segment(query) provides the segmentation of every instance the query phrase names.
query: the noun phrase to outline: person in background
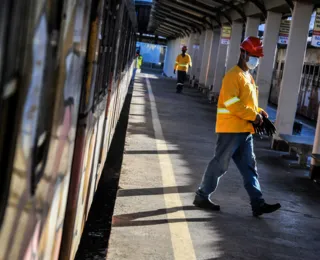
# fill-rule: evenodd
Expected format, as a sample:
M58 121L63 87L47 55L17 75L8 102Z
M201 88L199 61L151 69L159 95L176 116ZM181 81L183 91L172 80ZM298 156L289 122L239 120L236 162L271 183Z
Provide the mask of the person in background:
M237 65L227 72L223 80L218 102L216 127L217 139L214 158L209 162L202 178L202 181L197 191L193 204L198 207L216 210L220 210L220 206L213 203L209 196L216 190L219 180L227 171L229 163L232 158L240 172L243 179L244 186L250 198L253 216L257 217L265 213L270 213L277 210L282 206L278 203L270 205L265 202L259 183L255 156L253 146L253 135L254 131L253 124L263 124L263 116L268 117L267 113L262 109L258 107L258 90L253 78L249 72L257 67L259 63L259 58L263 56L263 48L260 39L256 37L248 37L241 43L240 50L240 57Z
M139 73L141 71L141 67L143 62L143 58L140 54L140 53L139 49L136 53L136 67Z
M174 73L175 75L177 70L178 71L177 78L177 84L176 91L177 93L181 93L183 89L184 85L185 80L186 82L187 73L189 66L191 69L192 65L192 61L190 55L185 52L187 52L187 48L188 47L184 46L182 48L182 54L178 55L176 59L176 62L174 68Z

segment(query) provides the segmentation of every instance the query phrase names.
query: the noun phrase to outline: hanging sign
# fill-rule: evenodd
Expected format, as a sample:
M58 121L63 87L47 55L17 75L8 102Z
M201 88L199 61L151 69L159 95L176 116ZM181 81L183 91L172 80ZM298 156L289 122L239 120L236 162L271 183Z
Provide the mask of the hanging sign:
M317 8L316 13L314 25L312 36L311 45L316 47L320 47L320 8Z
M228 45L230 43L231 35L231 27L229 26L224 26L222 27L221 40L221 44L226 45Z
M288 44L289 34L290 30L291 20L282 20L281 23L279 32L279 36L278 43L281 44Z

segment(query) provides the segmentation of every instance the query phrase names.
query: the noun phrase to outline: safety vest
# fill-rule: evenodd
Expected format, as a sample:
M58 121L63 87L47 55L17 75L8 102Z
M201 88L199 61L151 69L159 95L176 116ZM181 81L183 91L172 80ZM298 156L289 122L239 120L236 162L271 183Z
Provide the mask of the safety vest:
M191 68L192 64L192 61L190 55L186 54L185 54L184 58L181 53L180 55L177 56L175 65L174 69L180 71L188 71L188 70L189 64Z
M143 58L140 54L137 58L137 66L135 66L139 69L141 69L142 62L143 60Z
M227 72L224 77L219 96L217 112L216 129L216 133L240 133L247 132L254 133L254 129L251 121L255 121L257 114L261 112L262 109L258 107L258 88L255 84L254 80L250 74L243 71L239 66L235 66Z

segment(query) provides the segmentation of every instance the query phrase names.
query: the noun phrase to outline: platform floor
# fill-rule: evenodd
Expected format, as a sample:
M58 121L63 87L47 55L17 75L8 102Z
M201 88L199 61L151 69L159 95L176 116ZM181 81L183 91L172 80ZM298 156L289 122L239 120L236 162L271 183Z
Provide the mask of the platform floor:
M214 133L215 121L215 107L208 103L207 99L195 89L187 88L183 94L175 94L175 81L158 75L146 74L137 74L132 97L123 163L113 219L107 259L112 260L165 260L177 259L182 260L239 259L286 259L291 260L310 259L320 259L320 190L318 185L306 178L307 171L290 169L286 160L280 158L280 153L269 149L270 145L268 140L255 139L255 148L261 185L267 202L280 202L282 206L281 210L258 219L252 217L248 197L242 183L241 176L232 162L227 173L221 180L214 198L221 206L221 212L206 211L193 207L192 202L203 172L213 154L216 137Z

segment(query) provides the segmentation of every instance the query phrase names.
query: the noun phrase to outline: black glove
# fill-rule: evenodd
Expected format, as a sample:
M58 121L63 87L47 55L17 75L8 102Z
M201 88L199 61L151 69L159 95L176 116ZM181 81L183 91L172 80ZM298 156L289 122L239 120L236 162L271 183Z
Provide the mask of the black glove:
M254 129L256 134L261 135L259 136L263 135L272 136L276 133L276 129L273 123L267 118L263 115L262 114L263 118L263 124L261 125L253 124Z

